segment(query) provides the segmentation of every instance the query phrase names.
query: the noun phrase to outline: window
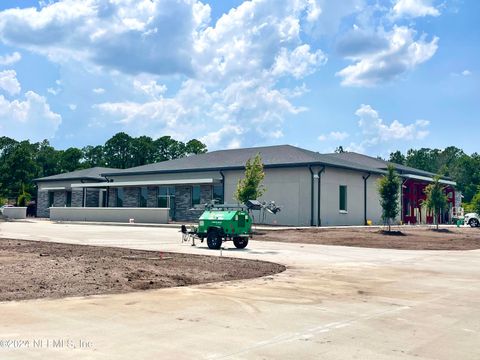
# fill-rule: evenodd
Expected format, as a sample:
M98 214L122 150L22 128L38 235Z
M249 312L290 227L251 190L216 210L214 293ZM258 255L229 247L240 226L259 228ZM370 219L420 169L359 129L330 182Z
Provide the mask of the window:
M339 208L340 212L347 212L347 186L345 185L340 185L339 190Z
M193 185L192 188L191 197L192 207L200 204L200 185Z
M147 207L148 188L146 187L142 187L137 190L139 190L138 199L138 206L141 207Z
M66 199L65 203L66 207L71 207L72 201L72 192L70 191L66 191Z
M224 202L223 189L223 185L213 185L212 190L212 199L218 204L223 204Z
M48 207L52 207L54 204L54 192L49 192L48 195Z
M124 189L122 188L117 188L116 191L116 207L123 207L124 199Z
M164 208L168 207L172 208L174 206L175 198L175 187L173 186L159 186L157 192L157 207Z

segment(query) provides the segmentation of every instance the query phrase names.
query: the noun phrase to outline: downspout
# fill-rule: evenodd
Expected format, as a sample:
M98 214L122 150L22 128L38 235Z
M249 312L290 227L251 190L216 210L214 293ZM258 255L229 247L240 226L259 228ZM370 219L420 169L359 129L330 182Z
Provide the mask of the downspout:
M314 173L310 164L309 166L309 170L311 174L311 203L310 226L314 226L313 214L314 210Z
M318 200L317 207L317 226L322 226L321 221L321 175L325 170L325 166L321 166L323 167L318 171L317 175L318 177L318 197L317 202Z
M367 176L362 176L362 177L364 181L364 225L367 225L367 182L368 178L372 175L369 172Z
M225 205L225 176L222 170L221 169L220 174L222 178L222 196L223 202Z

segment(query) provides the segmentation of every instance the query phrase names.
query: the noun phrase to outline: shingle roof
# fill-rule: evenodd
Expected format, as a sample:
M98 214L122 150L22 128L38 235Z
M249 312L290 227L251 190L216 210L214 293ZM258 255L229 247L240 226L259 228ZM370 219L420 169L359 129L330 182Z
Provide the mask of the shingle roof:
M307 166L311 164L326 165L364 171L379 173L383 173L383 170L365 165L360 165L350 161L326 155L289 145L276 145L278 146L257 147L214 151L203 154L189 156L173 160L167 161L116 171L104 172L103 175L124 175L153 173L191 171L233 169L240 169L244 167L247 160L253 157L258 153L261 157L265 167L295 166Z
M356 163L360 165L372 167L383 170L387 169L387 165L393 165L398 172L407 173L432 177L436 175L436 174L418 169L394 163L380 159L357 153L353 152L345 152L343 153L337 153L327 154L330 156L340 159Z
M118 171L118 169L102 167L93 167L93 168L78 170L71 172L54 175L41 178L34 179L35 182L50 181L70 180L75 179L95 180L100 181L105 181L105 178L100 175L106 172Z

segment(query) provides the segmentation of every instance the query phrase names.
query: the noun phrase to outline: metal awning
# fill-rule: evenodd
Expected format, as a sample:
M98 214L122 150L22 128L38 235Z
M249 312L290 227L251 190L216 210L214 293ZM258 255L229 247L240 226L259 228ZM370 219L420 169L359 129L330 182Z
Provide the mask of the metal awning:
M42 187L41 190L53 191L58 190L66 190L66 187Z
M149 186L172 185L200 184L208 184L221 183L222 179L206 178L201 179L183 179L161 180L153 180L133 181L113 182L91 183L79 183L70 185L73 188L95 188L118 187L130 187Z
M422 181L432 182L435 180L431 177L423 176L411 174L402 174L402 177L409 179L421 180ZM443 184L455 186L457 185L456 182L442 179L440 179L439 182Z

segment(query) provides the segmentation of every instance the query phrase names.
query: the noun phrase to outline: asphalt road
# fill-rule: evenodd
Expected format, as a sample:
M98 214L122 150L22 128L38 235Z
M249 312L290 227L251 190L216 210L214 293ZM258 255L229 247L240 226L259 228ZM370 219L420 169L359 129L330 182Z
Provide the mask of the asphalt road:
M286 264L287 272L264 278L124 294L0 303L0 359L255 359L480 359L480 251L404 251L251 241L246 250L226 248L222 252L209 250L203 244L197 247L181 244L179 230L169 228L125 227L93 225L66 225L40 221L0 223L0 237L136 248L261 259Z

